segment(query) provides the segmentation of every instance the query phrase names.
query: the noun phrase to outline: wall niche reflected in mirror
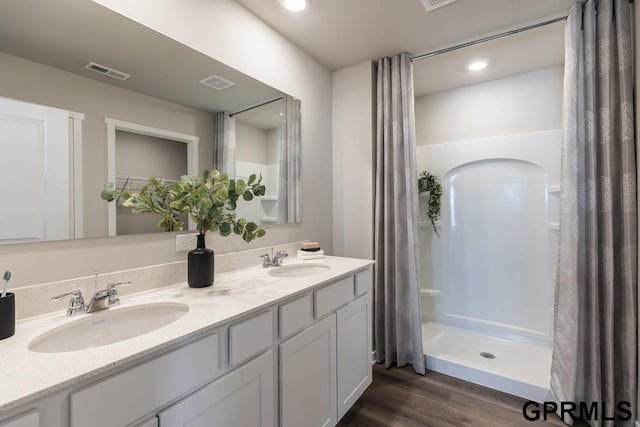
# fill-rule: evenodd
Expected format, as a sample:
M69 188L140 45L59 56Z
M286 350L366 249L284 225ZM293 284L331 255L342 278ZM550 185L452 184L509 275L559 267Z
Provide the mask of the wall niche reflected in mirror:
M214 116L220 112L234 112L286 95L282 92L93 2L71 0L63 4L28 0L7 0L0 5L0 100L7 102L17 101L38 109L48 108L57 113L57 129L64 125L57 144L44 144L44 138L32 137L51 122L40 119L34 121L16 114L17 108L10 106L1 113L6 120L0 123L0 158L11 161L15 167L0 168L3 194L14 183L28 179L43 183L40 187L29 188L28 196L5 211L0 222L12 225L0 230L0 244L95 237L153 232L158 218L135 218L117 224L117 208L101 200L100 193L106 181L138 186L153 173L172 180L184 169L185 155L170 154L186 142L156 135L155 131L192 137L199 140L195 154L187 152L187 173L192 174L214 167ZM146 143L123 148L128 142L127 133L145 137ZM104 74L85 68L92 61L115 71ZM16 146L27 137L31 151L18 152ZM56 171L43 167L53 159L59 167ZM57 211L43 203L47 200L57 200ZM122 123L134 125L134 130L117 126ZM46 213L59 212L55 218L46 218ZM220 76L209 80L209 86L200 82L213 76ZM39 123L28 130L24 123ZM19 170L30 170L28 175L18 175ZM168 166L158 156L170 158ZM36 159L28 164L20 164L25 159ZM33 134L25 136L19 132L25 130ZM60 151L53 151L54 146L62 147ZM30 217L26 212L39 212Z

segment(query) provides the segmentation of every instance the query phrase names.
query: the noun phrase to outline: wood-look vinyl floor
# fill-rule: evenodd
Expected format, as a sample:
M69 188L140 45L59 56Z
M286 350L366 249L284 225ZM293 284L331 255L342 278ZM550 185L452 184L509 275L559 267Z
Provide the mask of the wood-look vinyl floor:
M435 372L429 370L425 376L418 375L409 367L387 369L376 364L373 368L373 383L339 423L338 427L510 427L525 426L529 427L566 426L555 416L547 421L540 420L535 422L527 421L522 414L522 408L526 400ZM577 423L573 426L588 426L584 423Z

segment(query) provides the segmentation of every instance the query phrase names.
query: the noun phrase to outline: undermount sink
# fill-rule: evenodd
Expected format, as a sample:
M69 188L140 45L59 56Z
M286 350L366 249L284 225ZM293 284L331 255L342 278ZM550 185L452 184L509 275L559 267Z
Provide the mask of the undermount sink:
M189 308L186 304L166 302L168 303L154 303L106 310L96 314L86 314L80 319L48 331L31 341L28 347L31 351L42 353L56 353L80 350L111 344L142 335L172 323L187 314Z
M327 272L330 268L329 266L322 264L315 264L317 263L309 264L304 263L302 264L292 264L271 268L268 272L269 275L276 277L292 278L310 276Z

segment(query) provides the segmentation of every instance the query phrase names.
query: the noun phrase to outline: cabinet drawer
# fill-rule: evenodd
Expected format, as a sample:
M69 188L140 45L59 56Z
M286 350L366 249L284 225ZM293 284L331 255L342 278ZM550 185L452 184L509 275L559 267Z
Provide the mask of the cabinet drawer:
M269 311L240 322L229 327L229 362L232 367L247 359L272 345L273 343L273 311Z
M370 267L366 270L357 273L355 277L355 286L356 296L360 296L367 293L372 293L373 281L373 276L372 267Z
M346 304L352 300L354 296L354 280L352 275L334 284L328 286L315 292L315 313L316 319L334 311L341 306Z
M219 371L218 350L219 343L218 334L213 334L203 339L93 385L71 395L71 411L70 415L72 427L110 427L127 425L198 386L212 380Z
M286 337L295 332L300 330L313 322L312 306L312 298L310 293L293 301L280 305L279 310L279 336L282 338Z

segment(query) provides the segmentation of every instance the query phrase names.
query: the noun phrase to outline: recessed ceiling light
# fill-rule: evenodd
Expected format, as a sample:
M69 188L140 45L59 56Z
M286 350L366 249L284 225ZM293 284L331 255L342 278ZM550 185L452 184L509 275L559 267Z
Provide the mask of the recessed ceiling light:
M300 12L306 8L308 4L308 0L280 0L280 2L284 8L292 12Z
M484 69L488 64L489 63L485 60L477 60L472 62L467 66L468 70L473 71L478 71Z

